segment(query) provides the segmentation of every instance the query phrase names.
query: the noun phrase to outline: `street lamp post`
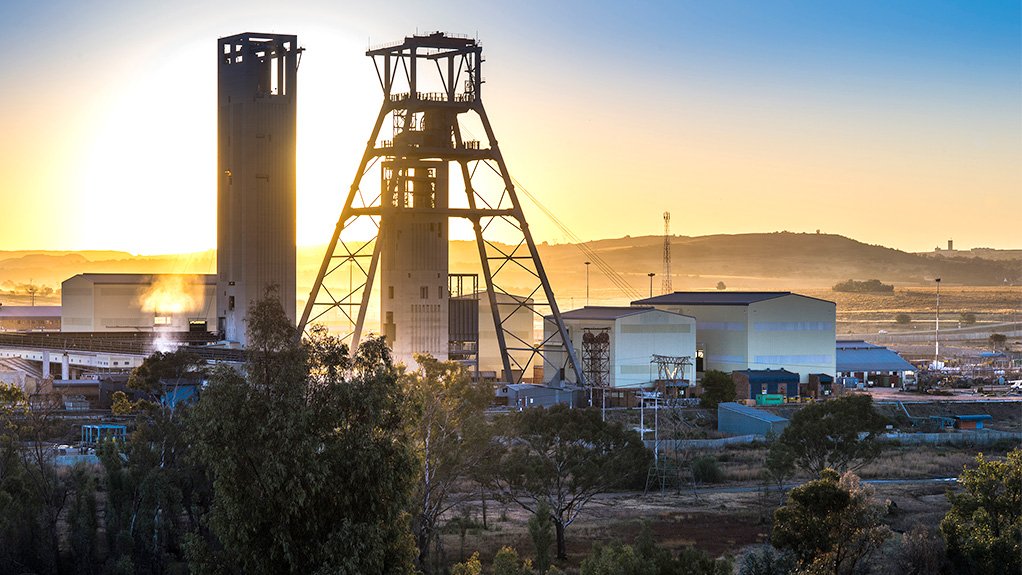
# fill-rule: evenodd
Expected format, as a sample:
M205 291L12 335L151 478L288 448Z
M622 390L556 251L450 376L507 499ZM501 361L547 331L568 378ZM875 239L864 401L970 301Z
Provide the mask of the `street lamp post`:
M591 263L590 261L585 261L584 263L586 271L586 306L590 305L589 304L589 295L590 291L589 286L589 267Z
M935 327L935 350L934 367L936 370L939 359L939 307L940 301L939 297L940 291L939 292L941 278L935 278L936 286L936 304Z
M653 278L655 275L655 273L651 272L647 274L649 278L650 283L648 284L650 285L649 290L649 295L650 299L652 297L653 283Z

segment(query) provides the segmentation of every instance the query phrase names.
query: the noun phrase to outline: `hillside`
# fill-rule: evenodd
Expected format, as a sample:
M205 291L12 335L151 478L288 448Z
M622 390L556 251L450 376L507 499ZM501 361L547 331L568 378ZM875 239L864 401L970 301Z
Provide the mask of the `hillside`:
M881 246L868 245L840 235L779 233L673 237L671 241L673 289L712 289L721 281L730 289L821 289L843 280L876 278L899 286L931 284L933 277L942 277L944 285L991 286L1022 282L1022 257L983 258L962 252L937 258L929 254L913 254ZM63 279L85 272L124 272L215 273L215 252L138 257L124 252L92 251L21 251L0 253L0 289L7 294L19 291L19 284L32 283L57 289ZM648 272L655 272L653 292L661 291L663 239L660 235L597 240L586 244L633 287L633 294L646 295L649 290ZM585 296L585 261L590 258L575 244L543 244L539 246L546 270L559 297L567 305L583 303ZM624 302L630 297L620 291L593 265L590 270L590 303ZM450 249L451 272L478 272L478 252L472 241L453 241ZM322 247L304 247L299 250L299 294L306 294L322 259ZM508 278L511 289L528 284L528 278L522 274Z

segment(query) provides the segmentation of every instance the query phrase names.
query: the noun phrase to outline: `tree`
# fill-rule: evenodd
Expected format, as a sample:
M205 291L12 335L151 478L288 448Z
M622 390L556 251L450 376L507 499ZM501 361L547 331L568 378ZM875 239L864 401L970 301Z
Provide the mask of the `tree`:
M723 281L719 281L716 285L716 289L719 290L727 290L726 285Z
M528 529L535 551L535 565L540 574L545 573L550 565L549 549L553 539L553 526L548 505L544 502L540 502L534 515L528 520Z
M890 293L894 291L894 286L890 284L884 284L877 279L872 279L864 281L859 281L850 279L844 282L840 282L833 286L832 290L839 292L864 293Z
M709 408L715 408L721 403L734 401L736 397L735 383L729 374L718 370L709 370L704 373L702 381L703 391L701 395L701 406Z
M977 322L977 317L975 313L971 312L962 312L960 315L960 322L967 325L973 325Z
M634 546L618 544L605 546L597 545L589 555L582 562L580 571L581 575L731 575L733 571L733 562L729 559L715 559L703 551L690 547L683 548L676 555L656 545L648 524L644 524Z
M267 297L255 303L249 313L249 353L244 372L218 366L188 422L196 459L205 466L214 485L213 506L206 519L210 530L207 537L193 541L190 550L194 570L261 574L295 572L353 574L405 574L413 572L414 546L407 514L415 473L414 454L403 417L408 407L386 344L380 339L366 339L352 357L338 340L317 329L304 344L284 313L276 297Z
M792 450L787 444L783 444L775 441L771 446L766 455L765 466L767 477L776 485L778 490L781 494L782 502L784 497L784 486L786 481L794 475L796 467L796 457Z
M504 546L495 554L492 567L493 575L532 575L532 564L527 560L523 562L514 548Z
M945 539L948 555L958 572L965 574L1016 574L1022 571L1022 449L1013 449L1004 460L989 460L979 453L974 467L964 469L958 480L960 491L947 493L952 507L939 525Z
M1007 337L1005 334L996 333L989 335L989 341L992 348L996 351L1004 348L1007 341Z
M571 525L593 497L625 483L648 469L650 455L635 432L626 430L621 424L602 421L598 410L573 409L565 405L558 405L548 409L531 409L510 414L504 419L502 433L505 443L503 453L490 459L489 479L491 486L502 500L515 502L530 513L536 513L540 503L547 504L555 528L558 559L566 558L565 529Z
M402 386L410 399L410 435L413 440L419 463L415 494L415 514L413 528L418 549L418 568L430 573L435 566L430 563L430 549L441 542L438 536L440 518L448 511L463 502L470 495L467 491L454 489L457 483L464 480L488 456L489 428L485 419L485 410L493 400L493 390L489 385L473 384L465 367L454 361L441 362L428 355L416 355L418 370L404 373L401 378Z
M890 535L890 530L881 522L887 507L874 501L870 490L859 482L859 478L849 471L840 477L833 469L824 469L818 478L791 490L786 505L775 510L771 543L777 548L791 550L801 568L810 573L832 573L836 575L853 575Z
M887 422L873 407L872 398L867 395L853 395L808 405L796 412L778 440L771 447L771 451L786 449L796 465L809 473L818 474L826 468L831 468L839 471L856 470L878 457L881 451L879 436ZM778 461L785 458L777 455Z
M905 313L900 313L895 316L895 322L901 325L906 325L911 323L911 318L909 314Z

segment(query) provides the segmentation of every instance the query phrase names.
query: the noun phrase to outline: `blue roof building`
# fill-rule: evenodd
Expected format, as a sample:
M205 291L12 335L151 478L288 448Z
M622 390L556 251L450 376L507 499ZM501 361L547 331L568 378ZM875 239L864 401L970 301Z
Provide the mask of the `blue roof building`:
M915 384L915 367L891 349L859 340L838 340L836 344L836 368L839 378L854 379L869 385L894 386L900 384L903 388Z
M734 435L757 435L764 436L771 435L776 437L785 429L790 422L789 420L769 412L732 402L718 404L718 431Z

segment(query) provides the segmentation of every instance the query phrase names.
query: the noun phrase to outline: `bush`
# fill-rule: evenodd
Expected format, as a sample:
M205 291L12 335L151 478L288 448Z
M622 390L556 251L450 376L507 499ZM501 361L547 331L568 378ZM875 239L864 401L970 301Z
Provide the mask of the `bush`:
M889 293L894 291L894 286L889 284L883 284L877 279L872 279L864 281L858 281L850 279L844 282L841 282L833 286L832 290L839 292L862 293Z
M692 472L694 480L698 483L718 483L722 481L722 473L714 457L704 456L695 459L692 464Z
M904 313L900 313L895 316L896 323L901 324L907 324L911 323L911 318L908 314Z
M768 545L764 545L757 548L750 548L742 557L739 564L738 575L790 575L796 567L794 558L790 553L778 550Z
M481 575L482 568L478 552L475 552L469 559L461 563L455 564L451 573L453 575Z

